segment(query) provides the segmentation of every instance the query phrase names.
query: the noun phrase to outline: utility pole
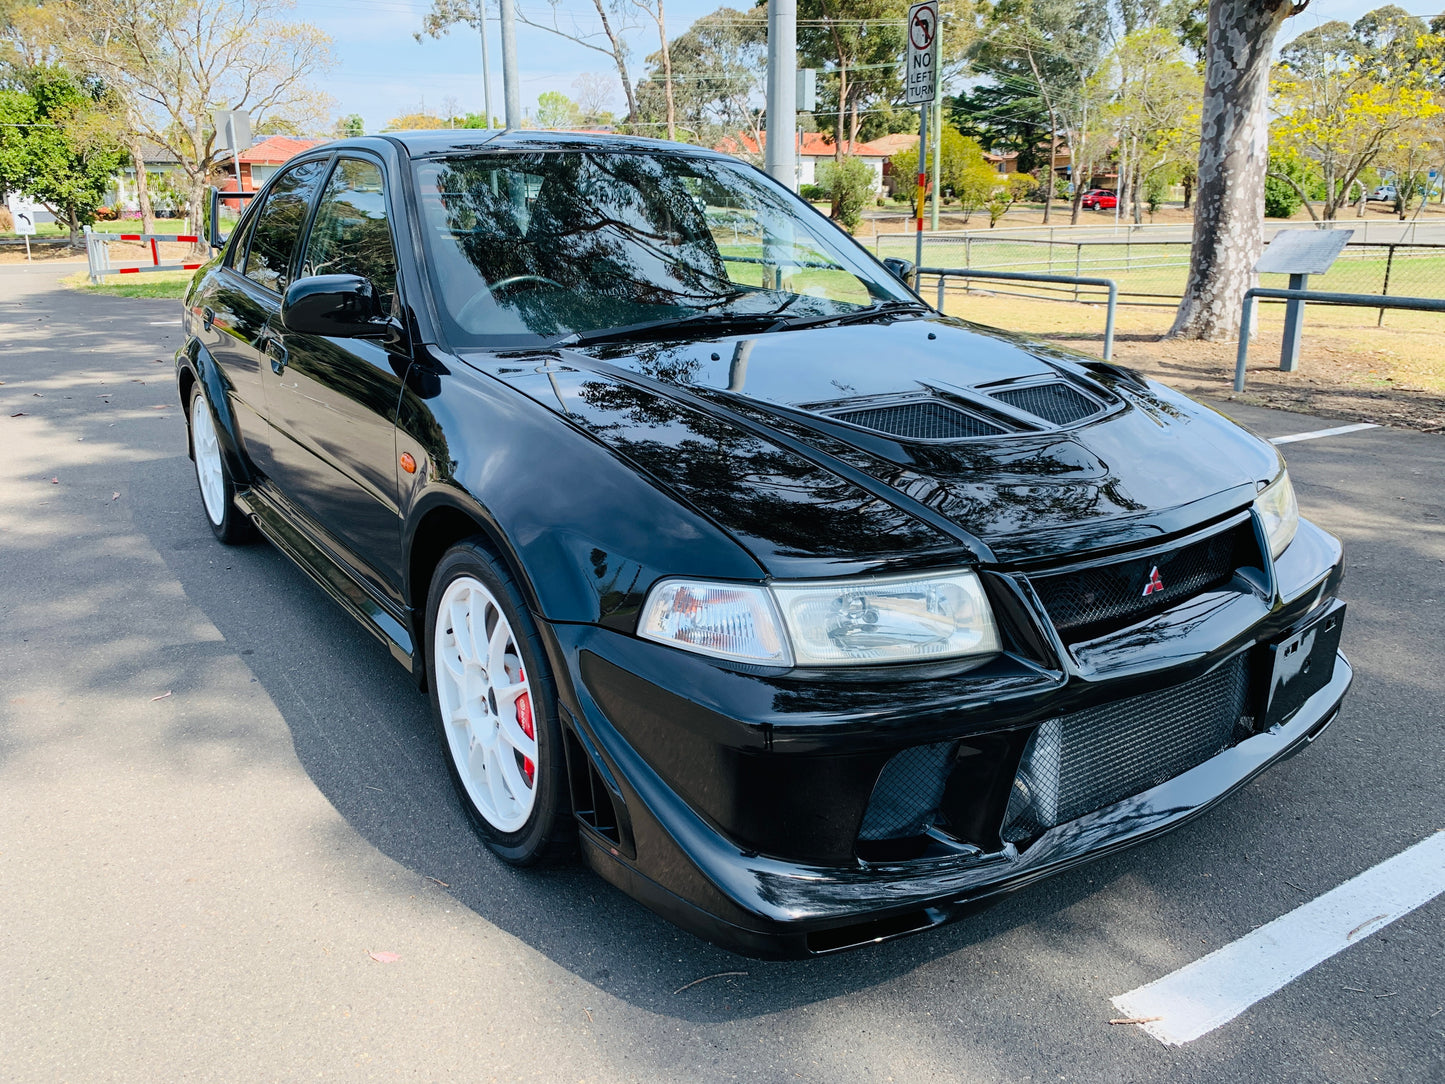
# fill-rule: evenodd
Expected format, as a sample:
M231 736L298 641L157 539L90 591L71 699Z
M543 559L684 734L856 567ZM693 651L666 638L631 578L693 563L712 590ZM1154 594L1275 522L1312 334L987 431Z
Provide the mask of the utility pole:
M765 170L773 179L791 189L796 186L794 140L797 94L796 0L772 0L768 5L768 59L766 101L766 129Z
M478 26L481 42L481 50L482 70L484 85L484 128L490 128L492 124L492 107L489 60L489 50L486 24L487 16L487 7L486 0L478 0Z
M941 80L942 50L942 34L946 17L940 12L937 33L937 43L935 47L939 67L938 76L939 81L938 92L934 102L934 115L932 126L931 230L935 232L939 230L939 224L941 193L940 182L941 160L941 139L943 108Z
M503 66L505 125L509 129L521 128L523 120L517 63L515 31L515 0L499 0Z

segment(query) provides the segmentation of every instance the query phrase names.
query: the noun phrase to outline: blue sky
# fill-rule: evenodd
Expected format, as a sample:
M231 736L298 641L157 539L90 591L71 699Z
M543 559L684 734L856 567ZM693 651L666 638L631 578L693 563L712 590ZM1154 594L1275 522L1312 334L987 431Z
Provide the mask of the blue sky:
M298 0L294 16L320 27L332 37L338 64L321 82L336 101L338 114L361 113L369 131L381 128L391 117L423 109L437 114L454 98L459 111L480 111L482 100L479 39L472 27L458 26L445 38L417 43L412 35L418 31L431 0ZM608 57L519 23L517 37L523 105L534 109L539 94L552 89L573 95L573 81L583 72L607 75L614 89L611 108L621 111L624 99ZM1279 43L1310 27L1332 19L1352 21L1384 0L1314 0L1303 14L1287 21ZM669 36L675 36L697 18L721 5L722 0L670 0L667 7ZM643 57L657 48L655 27L645 22L625 35L633 46L630 67L635 81L644 71ZM562 21L574 20L586 30L598 29L595 12L589 0L559 0L556 9ZM490 25L494 114L502 112L499 34L494 20ZM539 19L553 12L547 0L518 0L522 9ZM749 0L734 0L733 7L746 8Z

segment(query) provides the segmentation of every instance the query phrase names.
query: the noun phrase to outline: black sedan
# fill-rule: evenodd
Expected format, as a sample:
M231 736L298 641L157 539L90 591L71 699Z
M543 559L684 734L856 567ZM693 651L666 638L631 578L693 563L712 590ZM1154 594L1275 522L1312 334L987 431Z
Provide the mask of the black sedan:
M1027 882L1178 825L1317 737L1335 717L1352 675L1341 655L1340 544L1300 516L1278 451L1213 412L1128 370L942 315L805 203L746 164L702 150L641 140L495 132L441 132L349 140L309 150L272 178L189 291L177 373L205 515L223 543L261 532L382 641L428 692L460 801L495 854L520 866L577 850L607 880L696 934L759 956L823 953L931 927Z

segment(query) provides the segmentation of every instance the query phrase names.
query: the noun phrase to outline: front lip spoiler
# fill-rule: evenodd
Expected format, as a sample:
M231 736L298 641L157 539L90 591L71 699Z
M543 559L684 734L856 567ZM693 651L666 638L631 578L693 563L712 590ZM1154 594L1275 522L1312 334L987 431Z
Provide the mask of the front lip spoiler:
M1354 676L1344 654L1338 654L1331 682L1308 699L1292 719L1268 732L1250 738L1165 783L1046 832L1021 854L1011 849L977 857L842 870L791 864L728 848L718 836L704 854L693 849L693 858L715 885L749 886L745 905L736 891L727 893L750 913L747 925L727 921L683 899L613 855L584 833L588 860L600 874L675 923L708 940L750 956L792 958L810 956L889 939L941 925L979 909L983 903L1054 874L1155 837L1199 816L1275 763L1305 748L1333 722Z

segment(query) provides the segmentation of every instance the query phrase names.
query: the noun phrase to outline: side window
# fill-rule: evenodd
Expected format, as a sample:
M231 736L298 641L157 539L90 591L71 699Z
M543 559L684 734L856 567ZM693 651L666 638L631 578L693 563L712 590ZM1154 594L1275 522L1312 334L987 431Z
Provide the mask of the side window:
M234 233L235 241L231 244L226 261L226 266L240 270L243 266L246 252L258 215L254 213L245 214Z
M298 238L305 221L311 196L319 183L325 165L325 161L309 161L291 168L279 177L268 193L257 217L246 258L244 274L261 286L279 293L284 291L289 281L289 269Z
M321 197L308 241L303 262L302 275L351 274L368 278L376 291L383 311L391 310L396 288L396 259L389 225L382 171L375 163L342 157L338 162Z

